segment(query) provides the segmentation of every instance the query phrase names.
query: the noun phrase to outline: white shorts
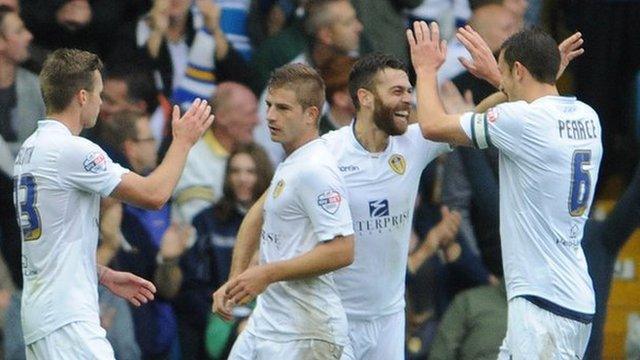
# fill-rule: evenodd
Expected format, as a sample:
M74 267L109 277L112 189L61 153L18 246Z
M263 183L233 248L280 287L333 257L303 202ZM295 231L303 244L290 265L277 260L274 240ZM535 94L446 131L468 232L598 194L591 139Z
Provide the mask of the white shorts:
M586 324L556 315L535 305L521 297L516 297L508 302L508 324L507 333L500 350L498 360L550 359L565 359L578 360L583 358L591 332L591 324Z
M282 342L272 341L256 337L247 331L243 331L236 340L229 356L227 360L265 360L280 359L285 360L289 359L302 360L339 360L343 350L343 346L320 340L311 339Z
M27 360L34 359L56 359L64 360L68 359L72 360L79 359L101 359L110 360L114 359L114 353L112 348L106 337L106 331L98 325L88 322L73 322L62 327L56 330L44 337L26 346L26 356Z
M342 360L404 360L405 356L405 311L400 312L371 320L360 320L348 319L350 347L346 347Z

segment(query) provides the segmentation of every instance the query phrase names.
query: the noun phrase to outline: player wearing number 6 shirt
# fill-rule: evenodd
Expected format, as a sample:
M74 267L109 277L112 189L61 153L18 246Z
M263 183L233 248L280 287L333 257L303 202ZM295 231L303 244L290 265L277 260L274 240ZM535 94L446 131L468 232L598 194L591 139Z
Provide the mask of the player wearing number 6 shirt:
M189 150L213 120L206 102L196 101L181 119L176 106L173 115L173 141L163 162L148 177L142 177L112 162L100 147L78 135L82 129L91 127L95 124L101 102L101 62L95 54L77 50L61 49L52 53L45 62L40 77L48 118L39 122L37 130L23 143L15 162L15 200L19 223L22 231L22 262L24 281L22 300L22 321L27 359L114 359L113 351L105 336L105 331L100 327L97 286L99 282L115 294L138 306L153 299L155 288L153 284L130 273L118 272L96 264L100 196L112 196L140 207L159 208L168 200L178 180Z
M510 102L496 106L483 113L478 112L459 115L446 115L440 104L436 82L436 73L444 58L446 46L439 38L437 24L414 23L413 32L407 32L413 62L417 72L418 114L422 127L431 139L484 148L495 145L500 151L500 228L505 278L509 303L508 331L500 351L499 359L583 358L589 337L595 306L594 293L581 244L584 226L592 201L602 154L601 131L597 114L587 105L571 97L560 97L554 83L561 67L561 56L552 38L539 30L525 30L512 36L501 47L498 65L480 37L470 28L459 31L459 37L471 51L474 59L473 72L498 84ZM559 46L570 57L580 55L578 35ZM504 95L496 94L479 107L500 98L504 102Z

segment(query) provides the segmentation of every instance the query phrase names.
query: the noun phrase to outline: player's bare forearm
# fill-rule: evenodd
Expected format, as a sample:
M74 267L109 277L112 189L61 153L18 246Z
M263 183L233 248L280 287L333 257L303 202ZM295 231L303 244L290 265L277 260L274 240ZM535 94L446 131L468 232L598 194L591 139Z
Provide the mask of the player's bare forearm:
M213 115L210 115L211 109L206 100L197 98L181 118L179 106L174 106L172 116L173 140L162 163L148 176L142 177L134 173L124 174L120 183L111 195L122 201L141 207L152 209L159 209L168 201L182 173L190 149L200 138L205 131L209 129L214 119Z
M354 254L354 242L353 235L347 236L336 236L333 240L318 244L315 248L308 252L292 259L270 263L263 266L269 277L271 283L280 281L295 280L313 277L348 266L353 262Z
M500 91L498 91L489 96L484 99L475 107L474 112L479 113L483 113L489 110L489 109L507 101L508 100L506 94Z
M120 200L141 207L149 209L159 209L168 201L179 179L184 167L191 144L174 140L169 148L165 157L162 162L152 173L145 177L139 175L132 172L123 175L121 182L111 195Z
M238 232L236 241L233 252L232 261L229 278L231 279L240 274L247 269L255 252L257 251L259 243L260 235L263 223L263 211L265 201L268 191L266 191L256 202L250 209L245 216Z
M221 294L222 288L214 294L214 300L220 303L214 307L216 311L228 318L230 310L228 306L221 306L226 303L226 299L232 304L246 304L264 291L270 284L281 281L304 279L314 277L347 266L353 262L354 250L353 235L348 236L337 236L330 241L318 244L314 249L297 257L287 260L275 262L250 268L231 280L223 286L224 294Z
M460 114L447 114L439 96L436 73L426 71L421 73L417 73L416 89L417 95L417 111L418 119L423 136L427 139L439 142L445 142L458 145L471 145L470 141L463 131L459 123Z

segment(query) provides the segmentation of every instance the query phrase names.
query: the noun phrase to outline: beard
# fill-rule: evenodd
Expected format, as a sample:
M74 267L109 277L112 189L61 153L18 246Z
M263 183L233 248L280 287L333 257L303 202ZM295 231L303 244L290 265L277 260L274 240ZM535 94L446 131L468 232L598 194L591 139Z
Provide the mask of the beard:
M377 95L375 95L374 103L375 107L373 119L376 126L390 136L395 136L404 134L406 132L408 124L408 117L406 122L398 124L394 121L395 113L399 111L405 111L410 112L411 108L411 104L403 104L401 103L394 107L385 105Z

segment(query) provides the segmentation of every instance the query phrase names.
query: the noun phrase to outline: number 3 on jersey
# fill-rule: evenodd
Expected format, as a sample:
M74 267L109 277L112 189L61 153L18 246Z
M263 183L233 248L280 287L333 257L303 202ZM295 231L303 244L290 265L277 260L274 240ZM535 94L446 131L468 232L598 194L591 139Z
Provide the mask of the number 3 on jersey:
M590 173L588 171L591 164L591 150L575 150L573 154L572 163L572 173L569 202L569 211L571 216L576 217L583 215L587 207L590 195L591 183Z
M19 205L18 223L22 231L24 241L31 241L38 240L41 236L42 231L40 214L35 204L37 197L37 185L34 177L30 174L24 174L21 176L15 177L14 188L14 202Z

